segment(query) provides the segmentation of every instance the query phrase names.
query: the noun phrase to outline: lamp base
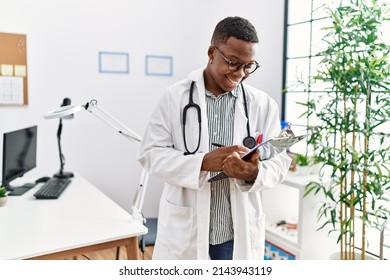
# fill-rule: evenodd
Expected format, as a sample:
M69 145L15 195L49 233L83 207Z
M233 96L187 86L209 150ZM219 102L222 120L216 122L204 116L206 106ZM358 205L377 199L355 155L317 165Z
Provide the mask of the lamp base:
M70 178L74 177L74 174L70 172L63 172L61 171L53 175L54 177L59 178Z

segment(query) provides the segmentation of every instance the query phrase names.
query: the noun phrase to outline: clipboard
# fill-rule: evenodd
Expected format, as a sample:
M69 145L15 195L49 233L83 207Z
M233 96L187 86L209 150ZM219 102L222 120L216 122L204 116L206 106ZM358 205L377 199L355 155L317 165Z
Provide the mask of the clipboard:
M294 136L279 138L272 138L262 143L258 144L241 157L241 159L245 161L249 161L249 160L252 156L258 149L260 147L266 144L270 144L271 145L275 148L282 149L286 149L292 146L302 140L306 138L309 134L305 134L305 135ZM219 173L209 178L208 181L209 182L217 181L223 179L228 178L228 174L227 176L224 172L219 172Z

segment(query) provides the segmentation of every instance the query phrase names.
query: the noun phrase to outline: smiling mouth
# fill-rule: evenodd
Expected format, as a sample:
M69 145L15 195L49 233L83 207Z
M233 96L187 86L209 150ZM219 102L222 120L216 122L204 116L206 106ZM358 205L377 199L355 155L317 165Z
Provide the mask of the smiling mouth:
M231 83L235 86L237 86L239 84L240 80L234 80L230 79L227 75L226 77L230 83Z

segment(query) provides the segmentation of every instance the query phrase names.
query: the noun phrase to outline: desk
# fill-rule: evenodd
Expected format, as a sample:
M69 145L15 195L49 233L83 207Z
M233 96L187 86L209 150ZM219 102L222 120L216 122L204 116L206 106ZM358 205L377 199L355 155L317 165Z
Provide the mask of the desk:
M128 259L139 259L138 248L138 236L147 233L147 228L139 222L132 220L132 216L81 176L76 173L72 182L59 198L54 200L38 200L32 195L39 189L40 184L21 196L9 196L7 204L0 208L0 259L61 259L74 256L79 254L121 246L126 246L127 255ZM29 181L34 181L37 177Z

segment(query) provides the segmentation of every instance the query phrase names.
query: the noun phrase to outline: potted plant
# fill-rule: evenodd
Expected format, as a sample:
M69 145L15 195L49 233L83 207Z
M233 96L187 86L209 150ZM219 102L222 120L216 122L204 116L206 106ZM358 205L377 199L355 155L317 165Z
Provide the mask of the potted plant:
M323 86L321 91L317 91L319 87L316 83L316 91L310 94L310 99L306 105L308 109L307 113L312 131L308 143L321 165L320 179L307 185L305 195L321 193L325 196L318 211L318 218L321 222L319 229L329 229L329 233L337 232L340 249L340 259L354 259L358 247L362 259L366 259L367 240L366 236L367 228L376 229L383 219L390 218L390 178L389 174L390 158L390 136L388 127L390 118L390 67L389 63L390 46L383 41L381 33L383 22L390 19L389 5L378 0L355 1L349 0L347 5L342 5L334 9L324 6L334 23L325 29L329 32L323 39L326 43L326 48L320 54L323 58L319 66L318 72L311 77L314 83L320 82Z
M302 154L298 153L295 155L296 169L297 174L302 175L308 175L310 172L310 157L306 154Z
M7 201L7 189L5 187L1 186L0 187L0 207L5 205Z

